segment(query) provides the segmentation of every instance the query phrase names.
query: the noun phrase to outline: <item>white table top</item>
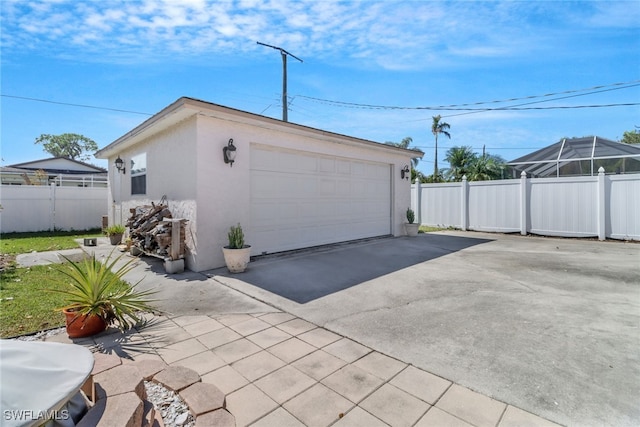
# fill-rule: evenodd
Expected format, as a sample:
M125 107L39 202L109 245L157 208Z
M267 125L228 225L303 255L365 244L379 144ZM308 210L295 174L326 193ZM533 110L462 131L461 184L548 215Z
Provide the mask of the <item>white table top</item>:
M92 353L87 349L78 345L42 342L28 342L12 340L0 340L0 398L1 404L0 425L10 427L39 425L44 422L47 414L56 416L61 419L68 415L63 408L69 399L75 395L93 370L94 360Z

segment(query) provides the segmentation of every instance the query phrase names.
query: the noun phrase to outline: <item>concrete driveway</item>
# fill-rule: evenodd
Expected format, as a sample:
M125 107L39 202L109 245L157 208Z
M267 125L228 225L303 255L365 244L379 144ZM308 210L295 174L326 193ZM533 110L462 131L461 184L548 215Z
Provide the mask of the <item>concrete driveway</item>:
M579 426L640 425L640 244L619 242L544 238L452 231L420 235L416 238L390 238L279 257L261 259L251 263L248 272L231 276L222 269L207 272L208 276L234 289L454 382L559 423Z

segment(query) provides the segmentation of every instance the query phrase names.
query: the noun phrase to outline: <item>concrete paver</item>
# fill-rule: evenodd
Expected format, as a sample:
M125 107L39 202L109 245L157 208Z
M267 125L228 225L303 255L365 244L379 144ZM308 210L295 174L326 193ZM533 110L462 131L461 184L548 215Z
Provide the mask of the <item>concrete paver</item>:
M257 345L265 349L273 346L289 339L293 337L291 335L279 329L274 327L270 327L254 334L247 336L247 340L248 339Z
M315 380L295 368L290 365L287 365L257 380L254 384L264 392L271 398L280 404L285 402L315 384Z
M498 426L501 427L558 427L558 424L554 423L522 410L509 405L506 410Z
M302 340L318 348L320 348L332 343L340 339L340 336L327 330L323 328L316 328L298 335L297 337Z
M620 412L626 398L605 385L610 378L622 379L616 390L629 389L628 396L637 396L631 383L637 379L633 371L635 341L627 339L619 321L636 324L627 307L637 307L628 292L639 277L640 266L628 268L622 276L613 273L631 259L640 259L637 245L626 246L615 242L600 243L553 239L490 237L481 244L463 244L459 249L449 250L441 236L432 240L441 247L439 256L378 278L302 304L260 294L271 306L250 298L252 285L233 279L234 289L217 275L158 276L148 263L139 262L132 277L152 274L142 284L161 288L164 295L210 292L200 301L173 298L169 318L155 318L138 333L111 333L73 342L97 351L134 359L136 364L147 361L183 366L202 374L203 383L218 386L239 415L238 426L255 422L259 425L370 425L551 426L558 425L531 413L531 407L573 425L636 425L638 409ZM474 359L478 367L463 381L474 383L479 375L502 375L482 364L488 354L497 368L511 364L512 348L521 347L534 354L542 343L551 347L564 362L562 369L553 362L539 373L540 363L525 356L532 369L512 385L493 389L493 379L475 391L463 386L455 368L463 356ZM576 414L578 394L565 396L551 373L563 382L581 384L587 393L594 383L604 391L597 413ZM558 268L558 259L576 269L567 256L578 254L593 265L606 255L610 264L605 270L589 267L575 279L573 270ZM576 371L573 365L583 363L565 350L574 350L608 362L607 378L596 370ZM504 268L525 246L528 254L555 266L545 271L539 264L517 265L516 271ZM546 388L551 382L555 390L529 404L519 394L519 386ZM571 323L580 318L582 338L576 341L562 326L568 315ZM606 333L609 352L604 353L596 343L602 339L596 326ZM358 396L354 383L375 378L375 386L362 387ZM564 350L558 350L554 340L558 334L564 337ZM600 310L596 318L588 299L583 299L586 292ZM508 347L495 338L511 331ZM52 336L47 341L72 342L64 336ZM548 411L569 404L573 405L565 412ZM462 262L466 269L464 277L455 274ZM527 275L542 273L533 284ZM224 308L216 300L216 292L221 292ZM524 402L525 410L514 406L514 402ZM476 252L482 254L482 263L473 257ZM433 362L436 370L424 369ZM123 368L133 363L123 359ZM610 247L615 259L607 256ZM517 325L515 331L504 324ZM410 245L425 245L417 240ZM505 306L495 306L496 299Z
M359 367L372 374L384 380L388 380L407 367L407 364L404 363L375 351L366 355L353 363L353 365Z
M261 351L252 355L233 363L232 367L250 381L255 381L272 372L284 366L285 362L270 353L266 351Z
M279 407L274 411L262 418L252 425L252 427L305 427L305 425L294 417L288 412L281 407Z
M230 329L225 327L225 328L217 330L198 336L197 338L203 345L209 349L213 349L228 343L232 342L241 338L241 335Z
M409 366L401 372L390 381L391 384L411 394L432 405L442 396L452 383L434 375L411 366Z
M292 338L283 342L266 349L277 357L288 363L292 362L316 350L316 348L296 338Z
M472 425L436 407L431 407L428 411L415 425L415 427L431 427L435 426L448 427L473 427Z
M190 335L195 337L207 333L224 328L225 326L221 323L215 320L210 318L206 318L206 320L196 322L185 325L183 327Z
M219 369L211 372L202 376L201 380L204 382L210 383L217 386L221 391L227 395L243 387L249 383L249 381L234 369L230 366L227 365Z
M372 351L368 348L354 341L347 338L343 338L323 348L324 351L341 359L348 363L354 362L365 355Z
M223 345L214 349L214 353L229 364L258 352L262 350L262 349L247 339L243 338Z
M496 426L506 408L504 403L494 400L488 397L472 391L467 388L454 384L447 391L437 403L435 406L473 425L480 427Z
M190 410L195 416L223 408L225 404L225 395L216 387L213 384L200 382L196 382L196 383L186 388L179 393L182 398L189 407Z
M221 367L226 365L227 363L211 351L210 350L201 352L189 357L181 359L170 364L177 366L183 366L196 372L201 376L202 376Z
M252 334L268 328L271 326L270 324L260 320L261 319L251 317L253 318L247 320L229 325L229 328L244 336Z
M321 350L318 350L308 355L303 357L292 363L293 366L315 379L319 381L328 376L342 367L346 364L346 362Z
M382 386L363 401L360 405L361 407L382 420L392 426L413 426L427 411L430 405L403 391L387 383Z
M169 364L171 364L179 360L185 359L203 352L208 349L195 338L191 338L186 340L157 349L159 355Z
M359 402L376 389L382 385L384 381L377 377L353 365L347 365L322 380L321 383L325 385L355 403Z
M359 407L356 407L351 410L343 417L336 423L332 426L341 427L385 427L389 425L382 421Z
M327 426L340 419L341 415L345 413L355 405L342 396L323 385L318 383L309 389L298 395L284 404L284 408L307 426Z
M236 427L241 427L246 426L261 418L278 407L279 405L253 384L249 384L244 387L226 396L226 407L229 412L236 417Z
M180 366L169 366L169 367L160 372L153 378L154 382L157 382L172 390L181 391L201 380L200 376L194 371L188 368Z
M258 318L269 323L272 325L277 325L288 321L296 317L288 313L281 312L277 313L270 313L263 315Z
M298 318L296 318L291 320L277 325L278 328L292 335L298 335L308 331L317 327L313 324Z

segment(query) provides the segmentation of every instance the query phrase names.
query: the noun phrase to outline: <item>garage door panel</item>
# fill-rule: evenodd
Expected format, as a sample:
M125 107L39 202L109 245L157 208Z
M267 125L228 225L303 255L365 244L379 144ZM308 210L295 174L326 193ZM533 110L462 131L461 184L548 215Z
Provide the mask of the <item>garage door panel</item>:
M348 159L302 152L279 150L253 145L252 149L251 188L251 238L255 254L293 249L387 234L391 232L390 215L391 197L389 165L370 163L354 159Z
M328 173L333 174L335 171L335 159L327 158L320 158L319 161L319 171L323 173Z

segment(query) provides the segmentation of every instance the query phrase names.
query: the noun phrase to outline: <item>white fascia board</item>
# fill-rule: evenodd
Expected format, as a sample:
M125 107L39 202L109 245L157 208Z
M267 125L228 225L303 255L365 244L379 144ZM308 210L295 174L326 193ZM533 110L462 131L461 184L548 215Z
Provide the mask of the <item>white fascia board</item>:
M182 97L129 132L96 153L95 158L108 158L194 115L201 115L251 126L314 138L334 143L368 148L387 152L406 158L422 158L424 153L349 136L335 133L275 119L191 98Z

